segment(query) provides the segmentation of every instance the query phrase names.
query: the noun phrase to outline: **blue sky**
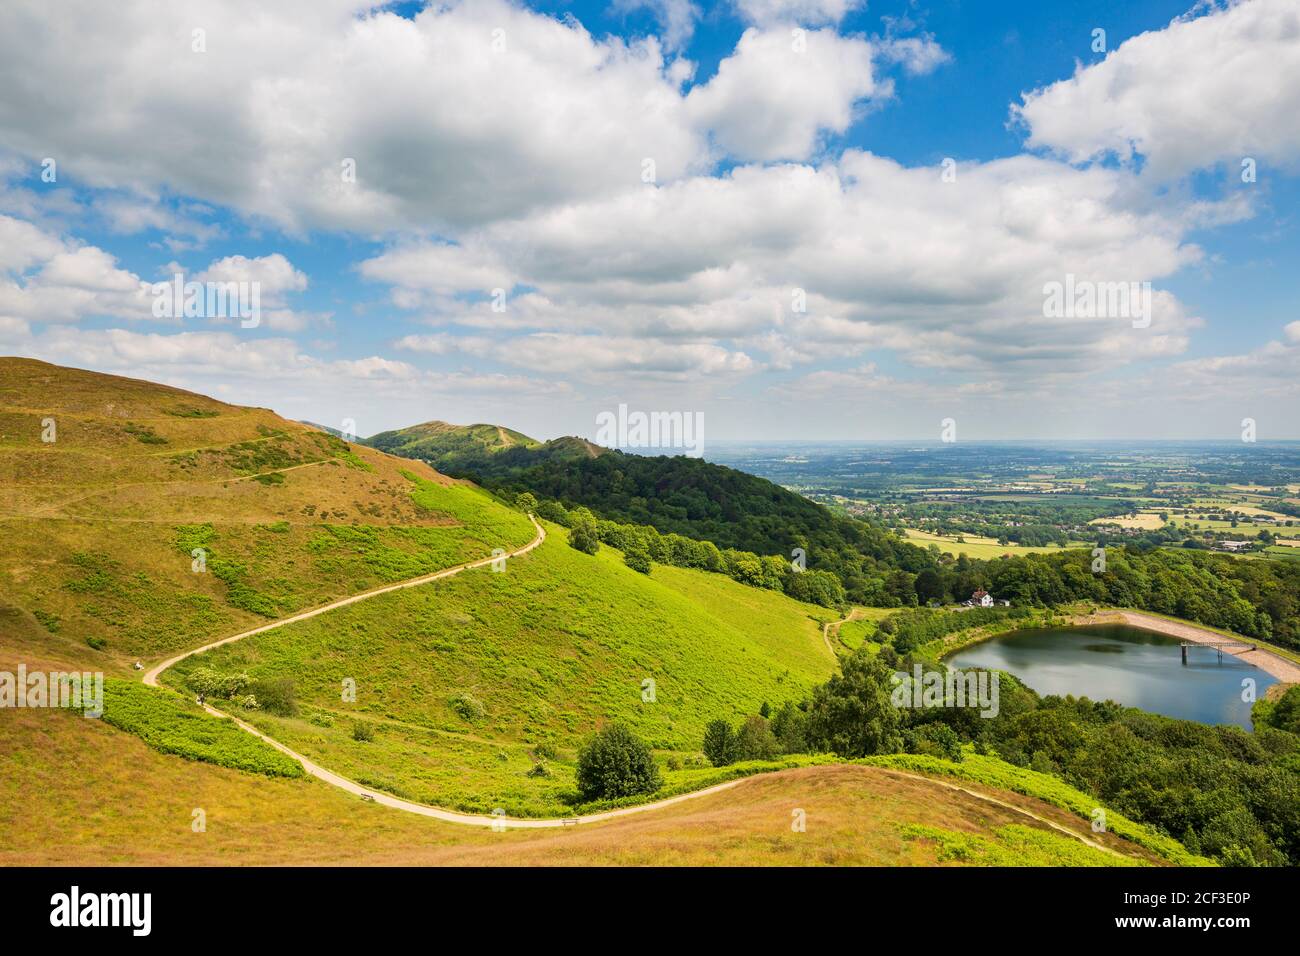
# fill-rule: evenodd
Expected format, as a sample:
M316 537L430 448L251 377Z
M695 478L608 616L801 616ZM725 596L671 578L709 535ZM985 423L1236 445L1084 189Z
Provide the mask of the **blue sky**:
M928 439L951 416L962 438L1231 438L1250 416L1264 438L1296 438L1300 152L1300 13L1293 2L982 4L781 0L402 4L373 8L346 0L214 4L187 0L170 6L14 3L0 52L7 97L0 122L0 352L149 378L331 424L353 418L363 434L428 419L500 422L536 435L593 434L596 414L617 407L703 412L714 439ZM140 287L179 272L196 279L258 281L266 320L251 330L216 315L159 321ZM1122 314L1046 319L1044 285L1071 275L1092 283L1151 283L1155 302L1146 327ZM86 56L56 15L102 38ZM1254 182L1241 181L1243 157L1257 164ZM57 181L41 181L44 160L57 162ZM493 288L504 289L504 312L491 310ZM355 158L355 184L335 171Z

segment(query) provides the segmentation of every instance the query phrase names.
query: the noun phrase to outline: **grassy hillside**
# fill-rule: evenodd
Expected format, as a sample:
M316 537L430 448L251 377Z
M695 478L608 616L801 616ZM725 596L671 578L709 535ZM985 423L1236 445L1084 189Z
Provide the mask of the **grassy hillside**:
M1040 825L1043 812L1058 812L1030 795L1036 814L881 770L822 768L823 756L792 756L774 764L711 768L698 752L706 723L801 699L837 667L821 625L835 613L701 571L657 565L649 576L630 570L612 547L590 556L568 547L565 530L550 524L547 543L498 572L485 568L356 603L186 660L163 677L178 690L199 666L252 676L261 691L292 680L299 708L293 717L240 708L240 715L320 764L367 785L427 803L481 812L501 808L512 816L565 815L580 809L573 775L577 746L592 730L617 719L652 744L664 773L663 797L773 767L792 768L776 782L745 783L726 794L760 794L758 801L712 794L696 808L544 843L445 828L330 793L283 754L192 706L191 696L141 686L131 662L162 657L334 599L523 545L534 536L529 520L478 488L260 409L243 408L162 386L15 359L0 360L0 629L0 667L103 669L108 675L105 719L89 720L56 710L0 712L0 854L17 863L54 844L70 862L303 861L343 858L343 847L375 846L375 862L414 859L472 861L772 862L771 853L789 862L1115 862L1111 855ZM847 852L828 839L803 840L788 827L792 799L831 822L837 838L862 844ZM319 822L285 824L295 814L319 814L337 834L327 851L303 851ZM204 808L220 837L206 843L189 829L193 808ZM65 773L70 765L95 767L94 809L85 805L85 780ZM673 827L697 820L696 837L674 841ZM783 491L775 508L755 516L768 524L788 502ZM501 457L535 452L518 442L495 453ZM724 506L743 509L755 501L744 493Z
M473 487L453 482L426 465L385 455L259 409L239 407L166 386L58 367L27 359L0 359L0 537L0 610L23 616L43 644L60 639L80 644L99 668L157 657L355 592L518 546L533 536L527 519ZM195 565L194 549L203 549L203 565Z
M696 779L705 767L697 756L706 723L721 714L739 717L766 702L797 700L833 670L817 623L832 612L736 583L720 575L658 566L650 577L630 571L612 548L592 557L568 547L563 529L550 525L544 546L510 562L504 574L483 568L416 589L389 594L216 649L179 664L163 678L178 685L199 666L266 679L293 678L303 710L295 719L256 713L252 721L308 757L359 781L422 802L483 812L499 807L518 815L564 814L574 805L573 760L580 740L609 720L623 721L681 768L669 766L668 787ZM342 702L341 686L347 677L356 682L357 703ZM373 730L373 740L354 740L356 720ZM654 701L645 701L649 680L654 682Z
M423 454L446 454L476 450L493 453L514 447L541 448L542 443L519 432L498 425L482 424L459 426L439 421L433 421L397 430L380 433L366 440L366 444L379 449L418 458Z
M1009 863L1126 863L1158 860L1140 846L1106 835L1100 840L1123 856L1099 852L1020 813L965 793L863 767L815 767L752 778L733 789L654 812L595 825L559 830L494 832L446 824L364 802L314 780L254 775L161 753L103 723L64 713L8 710L0 713L0 865L559 865L624 864L653 865L978 865L1002 861L994 853L1017 848ZM1029 797L988 788L989 795L1089 837L1087 821ZM807 832L791 830L792 807L807 811ZM205 812L205 831L193 830L194 810ZM956 850L955 840L980 851Z
M625 524L635 524L760 555L791 556L793 548L803 548L809 568L836 573L851 601L882 606L905 604L915 597L911 583L915 572L938 567L931 553L864 521L835 514L823 506L766 479L697 458L682 456L642 456L603 448L574 437L539 443L493 441L492 426L472 426L447 433L441 422L378 435L367 441L376 447L424 461L446 473L498 491L508 498L527 490L541 500L588 508L601 518ZM420 437L424 428L435 430L429 438Z

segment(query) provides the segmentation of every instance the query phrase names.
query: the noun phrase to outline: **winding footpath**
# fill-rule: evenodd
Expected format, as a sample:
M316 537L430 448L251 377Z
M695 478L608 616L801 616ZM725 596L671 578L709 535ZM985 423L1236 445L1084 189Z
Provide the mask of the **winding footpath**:
M299 762L307 773L347 792L382 805L452 823L493 828L554 828L601 821L662 808L729 789L743 782L747 778L739 778L696 791L649 803L592 814L565 818L519 819L496 815L466 814L405 800L358 784L322 767L242 720L204 703L203 709L212 716L233 721L235 725ZM179 662L200 653L394 591L419 586L450 577L463 571L487 566L501 556L494 556L455 566L432 574L367 591L329 603L305 612L248 630L190 650L159 663L144 674L143 683L158 688L160 675ZM536 537L526 545L503 556L508 559L523 555L539 546L545 540L546 532L531 513L529 517L537 532Z
M854 607L846 617L839 620L824 623L822 633L823 639L828 650L834 659L838 660L839 655L830 639L830 629L834 626L838 639L839 628L845 623L862 619L865 615L862 608Z
M214 717L231 720L237 726L300 763L308 774L346 792L381 805L455 824L500 829L551 829L611 820L630 815L657 810L731 789L753 778L741 777L698 790L647 803L597 813L564 818L511 818L501 815L482 815L457 812L403 799L366 787L324 768L244 721L204 703L203 709ZM194 655L384 594L437 581L471 569L487 566L501 556L494 556L459 565L428 575L364 592L194 648L157 664L143 675L143 683L158 688L160 675L175 664ZM1117 852L1033 812L979 792L952 783L891 768L886 773L940 786L1016 812L1098 849L1113 853ZM508 559L523 555L539 546L545 539L547 533L531 513L529 517L537 532L536 537L526 545L503 556ZM827 623L823 630L823 637L834 656L827 632L831 625L855 619L856 609L843 621Z

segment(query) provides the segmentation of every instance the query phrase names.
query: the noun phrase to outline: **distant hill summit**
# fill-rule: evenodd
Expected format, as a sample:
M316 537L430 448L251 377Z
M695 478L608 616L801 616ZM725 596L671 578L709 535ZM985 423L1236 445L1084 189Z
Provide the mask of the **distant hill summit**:
M510 499L523 491L570 508L584 505L602 519L654 527L662 533L674 533L757 554L791 556L801 549L810 568L833 571L840 578L850 599L862 603L908 602L908 574L934 567L935 559L923 549L904 542L869 522L834 514L821 505L763 478L687 455L642 455L606 448L579 437L558 438L544 443L497 425L454 426L441 422L431 422L373 436L363 442L378 450L423 461L441 473L484 486Z
M336 437L343 438L344 434L341 430L312 421L308 420L298 420L302 424L334 436Z
M495 453L512 447L541 448L543 443L519 432L499 425L481 423L461 426L441 421L431 421L400 429L382 432L363 441L371 447L410 457L422 457L428 455L462 454L472 451Z
M360 442L380 451L433 463L438 462L462 474L496 473L530 466L542 461L594 458L606 452L604 448L579 437L568 436L544 442L500 425L482 423L460 426L440 421L432 421L400 429L380 433Z

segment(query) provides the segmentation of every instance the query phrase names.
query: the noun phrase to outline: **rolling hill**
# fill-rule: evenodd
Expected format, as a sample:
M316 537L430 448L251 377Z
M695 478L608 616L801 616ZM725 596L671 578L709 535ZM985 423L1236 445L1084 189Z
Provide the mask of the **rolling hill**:
M1002 789L966 783L960 791L929 780L859 765L813 767L750 778L732 789L662 810L581 828L493 833L397 812L349 796L315 781L249 774L160 753L100 722L28 710L0 712L0 725L9 743L0 753L0 865L704 865L1158 865L1167 862L1155 852L1111 834L1091 834L1088 820L1040 800ZM797 833L790 824L794 807L807 812L807 831ZM205 832L194 832L195 809L204 812Z
M92 670L106 673L104 719L90 721L58 709L0 709L0 857L7 862L102 862L330 862L349 852L379 862L658 862L808 862L1151 863L1152 852L1114 837L1118 857L1086 842L1086 820L1051 793L994 785L997 797L926 778L961 768L827 767L823 755L713 769L699 753L705 724L802 698L838 666L821 628L836 613L702 571L657 565L649 575L630 570L612 547L591 555L572 549L554 524L542 546L508 561L502 573L485 566L416 587L369 596L366 592L518 548L535 537L530 519L477 486L259 409L236 406L170 387L17 359L0 359L0 630L0 670ZM666 780L658 798L764 770L784 772L668 808L551 837L484 835L367 804L303 775L297 760L197 707L189 680L201 667L224 678L247 673L259 698L219 703L324 767L378 790L450 807L524 815L571 815L580 805L574 785L575 750L586 734L612 720L627 724L650 743ZM190 657L163 674L171 690L143 685L133 663L155 661L357 594L366 599ZM807 805L833 825L812 840L790 839L789 811ZM205 810L213 840L187 842L193 809ZM66 769L92 766L95 786ZM518 443L498 456L532 451Z
M479 489L445 477L420 462L398 460L259 409L234 406L174 388L12 358L0 360L0 533L6 541L0 552L0 609L26 616L46 642L70 642L100 667L158 656L393 580L416 576L522 544L533 536L528 520Z
M701 459L684 456L643 456L601 447L574 436L541 443L496 426L480 425L458 428L435 422L367 438L371 446L426 462L446 474L472 481L511 498L524 491L568 507L585 506L601 518L713 542L719 547L788 558L796 547L804 550L808 568L835 572L852 602L881 605L908 603L914 573L938 567L935 558L924 548L912 545L865 521L834 514L825 507L768 480ZM523 440L500 440L497 431Z

